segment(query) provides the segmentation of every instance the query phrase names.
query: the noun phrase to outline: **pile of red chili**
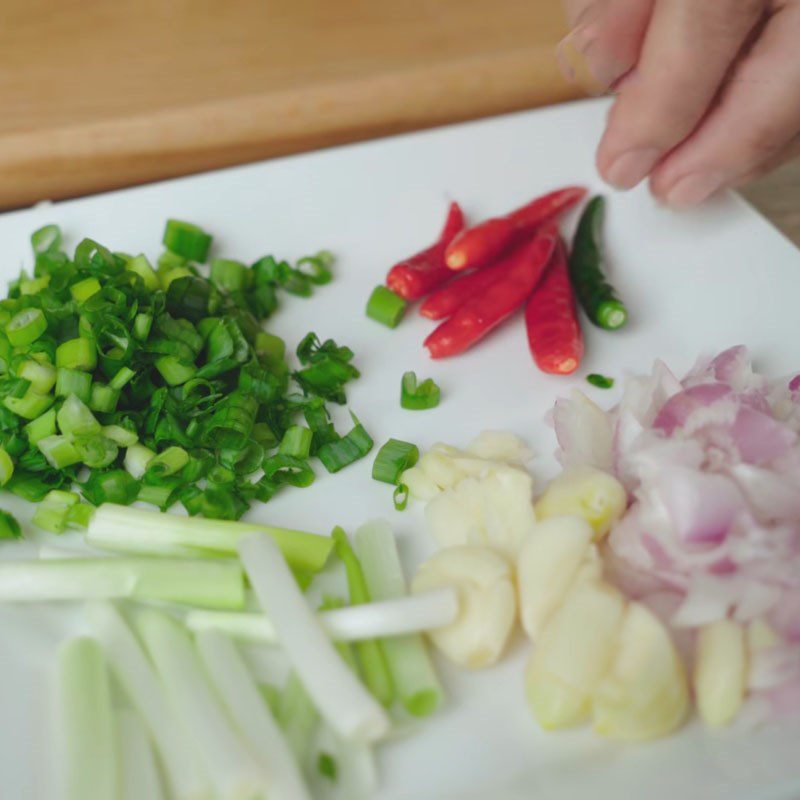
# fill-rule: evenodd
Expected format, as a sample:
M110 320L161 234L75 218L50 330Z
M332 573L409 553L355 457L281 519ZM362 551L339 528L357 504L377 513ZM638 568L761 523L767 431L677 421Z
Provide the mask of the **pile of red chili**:
M577 312L576 295L591 321L607 330L622 326L627 318L626 309L604 277L601 229L604 207L603 198L595 197L583 212L570 255L557 229L558 219L586 196L586 188L567 187L545 195L502 217L492 218L467 229L460 205L452 203L440 238L430 247L390 268L385 285L406 302L424 299L419 313L440 323L424 342L433 358L442 358L462 353L524 306L529 348L538 367L546 373L569 374L578 369L583 353L583 339Z

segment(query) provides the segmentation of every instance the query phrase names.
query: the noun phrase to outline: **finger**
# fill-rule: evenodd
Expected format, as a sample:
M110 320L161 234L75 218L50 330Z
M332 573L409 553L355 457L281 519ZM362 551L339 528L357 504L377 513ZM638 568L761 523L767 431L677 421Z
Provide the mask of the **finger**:
M726 86L717 105L694 134L668 156L653 174L650 186L654 194L675 207L687 207L701 202L721 188L739 185L775 164L798 147L800 136L800 55L797 48L800 37L800 6L786 6L769 20L761 36L739 65Z
M638 59L654 0L594 0L590 3L583 0L572 0L569 15L573 25L572 32L558 45L557 54L562 70L568 78L582 85L584 89L593 93L606 92L614 83L631 69Z
M606 181L619 188L632 188L648 175L662 156L689 135L704 115L749 32L762 17L765 0L716 0L698 3L694 0L656 0L639 61L619 93L598 151L597 163L599 171Z

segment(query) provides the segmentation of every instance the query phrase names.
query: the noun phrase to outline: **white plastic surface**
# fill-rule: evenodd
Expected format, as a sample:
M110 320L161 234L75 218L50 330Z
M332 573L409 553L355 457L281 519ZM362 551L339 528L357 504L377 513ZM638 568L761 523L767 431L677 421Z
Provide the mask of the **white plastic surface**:
M347 388L350 404L380 446L390 435L426 446L440 440L462 445L484 428L515 430L537 451L534 469L543 474L553 468L554 435L542 420L557 396L577 386L607 405L618 395L589 387L583 377L592 371L620 378L625 371L645 371L657 355L681 372L700 354L743 342L751 346L760 365L776 375L800 368L800 253L740 200L731 196L692 214L676 214L657 207L643 189L609 198L607 237L613 280L632 311L629 328L611 334L586 327L587 358L579 374L566 379L539 374L530 358L521 318L513 320L472 352L450 361L431 362L420 344L431 325L413 312L394 332L365 318L366 297L395 261L430 244L441 226L449 197L458 199L472 219L504 212L549 189L575 182L601 190L592 162L606 107L604 101L590 101L223 171L0 216L1 278L10 279L31 262L28 235L43 223L58 222L72 247L85 234L119 250L157 256L166 217L196 221L215 235L214 253L249 261L267 253L294 258L324 247L337 253L336 280L307 300L286 296L268 328L295 344L309 329L353 347L363 377ZM524 706L521 671L527 646L519 636L509 657L495 669L474 674L445 669L448 707L408 735L381 748L384 785L376 800L524 799L661 800L787 800L800 796L800 722L755 733L707 732L695 723L671 739L632 748L597 739L587 730L556 735L540 733ZM3 800L49 800L50 745L47 736L49 658L62 631L78 624L68 610L0 608L0 770ZM290 490L252 512L252 518L324 533L337 523L349 530L376 516L388 517L398 532L402 555L411 568L431 550L418 507L399 515L392 510L391 488L370 480L371 457L332 477L319 468L317 482L307 490ZM442 386L442 403L435 411L413 412L399 408L400 375L410 369ZM1 504L29 520L27 505L4 495ZM2 545L0 557L14 557L19 547ZM344 412L337 421L346 430Z

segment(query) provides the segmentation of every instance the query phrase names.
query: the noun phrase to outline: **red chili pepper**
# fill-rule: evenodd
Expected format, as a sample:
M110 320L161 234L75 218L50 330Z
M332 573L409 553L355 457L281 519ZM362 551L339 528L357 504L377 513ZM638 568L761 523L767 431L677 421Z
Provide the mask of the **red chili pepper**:
M546 222L550 222L575 205L586 195L587 190L582 187L566 187L543 196L503 217L492 218L459 233L448 246L445 253L445 263L451 269L456 271L484 266Z
M449 319L441 323L427 338L424 343L433 358L440 358L460 354L477 342L524 304L541 278L552 255L559 236L555 229L547 229L514 250L498 264L506 273L493 283L481 294L475 295L458 309Z
M584 350L583 340L573 291L569 276L566 254L563 242L559 241L550 266L542 280L533 292L526 306L525 319L530 350L538 367L545 373L566 375L575 371L581 362Z
M507 265L500 263L489 267L478 270L461 277L457 278L429 295L420 307L420 314L432 320L444 319L450 316L466 302L476 296L480 295L493 283L504 275L507 271ZM451 276L452 271L448 270Z
M392 267L387 276L386 285L398 295L409 301L417 300L431 292L452 277L452 271L447 268L444 262L444 254L448 245L464 227L464 215L459 205L454 201L450 206L444 227L436 243L424 250Z

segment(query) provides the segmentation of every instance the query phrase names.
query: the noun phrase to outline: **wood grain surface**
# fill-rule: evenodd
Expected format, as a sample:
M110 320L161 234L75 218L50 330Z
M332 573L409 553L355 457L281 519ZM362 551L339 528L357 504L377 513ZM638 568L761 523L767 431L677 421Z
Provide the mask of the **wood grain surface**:
M565 32L560 0L173 0L0 0L0 208L17 207L48 198L56 199L279 155L562 101L578 95L559 75L553 56L554 45ZM794 164L747 188L745 196L800 245L800 165Z

